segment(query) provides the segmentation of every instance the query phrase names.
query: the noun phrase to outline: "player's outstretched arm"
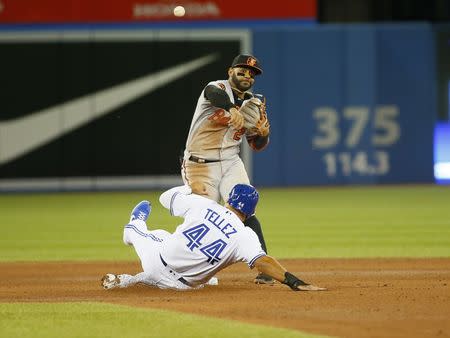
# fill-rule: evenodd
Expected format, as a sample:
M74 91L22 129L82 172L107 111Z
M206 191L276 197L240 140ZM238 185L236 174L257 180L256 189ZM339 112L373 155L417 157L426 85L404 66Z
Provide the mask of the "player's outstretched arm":
M262 256L255 261L254 266L262 273L268 275L272 277L278 281L289 286L292 290L297 291L321 291L327 289L319 287L306 283L287 271L277 260L270 256Z
M261 257L255 261L254 266L255 267L257 268L259 272L266 274L272 277L280 282L284 282L284 275L287 271L277 260L270 256L266 255Z

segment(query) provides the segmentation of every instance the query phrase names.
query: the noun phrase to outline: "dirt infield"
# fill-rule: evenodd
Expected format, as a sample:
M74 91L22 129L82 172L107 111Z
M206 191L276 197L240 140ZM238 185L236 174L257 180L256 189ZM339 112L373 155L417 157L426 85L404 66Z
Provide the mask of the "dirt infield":
M126 273L139 273L139 265L135 263L90 262L86 263L0 263L0 302L51 302L94 301L153 308L160 308L292 329L321 334L344 337L450 337L450 259L337 259L282 260L283 264L290 270L306 280L330 290L322 292L292 292L286 286L279 284L272 286L256 285L251 282L256 273L250 270L243 264L236 265L221 272L218 276L220 281L218 286L211 286L199 291L186 292L166 291L142 286L106 291L100 288L100 278L105 272Z

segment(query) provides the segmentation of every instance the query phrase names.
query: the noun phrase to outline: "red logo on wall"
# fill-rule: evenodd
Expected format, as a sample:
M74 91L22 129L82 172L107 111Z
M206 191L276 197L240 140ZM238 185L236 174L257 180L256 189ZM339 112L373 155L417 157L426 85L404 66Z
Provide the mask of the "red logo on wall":
M100 23L104 22L161 21L226 20L283 19L297 19L314 20L316 16L316 0L283 0L283 6L274 6L270 1L262 2L255 6L253 2L249 2L238 0L180 0L176 3L172 0L66 0L41 0L37 1L25 0L0 0L0 23L80 23L85 22ZM175 4L185 6L186 14L182 19L173 15Z

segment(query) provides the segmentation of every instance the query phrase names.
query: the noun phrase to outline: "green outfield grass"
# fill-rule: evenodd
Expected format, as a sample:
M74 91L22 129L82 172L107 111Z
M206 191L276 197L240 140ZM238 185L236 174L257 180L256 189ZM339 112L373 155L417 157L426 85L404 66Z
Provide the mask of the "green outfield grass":
M386 186L380 187L302 188L282 189L262 189L257 213L262 223L270 253L279 258L335 257L450 257L450 188L441 186ZM172 231L183 219L173 217L158 203L159 192L123 192L119 193L81 193L0 195L0 226L2 233L0 240L0 261L79 260L135 260L134 251L122 244L121 239L123 226L128 220L130 210L142 199L152 200L154 207L149 223L151 227L163 228Z
M92 303L50 304L35 303L29 304L0 304L0 337L40 338L105 337L139 338L144 337L167 338L179 337L187 338L210 337L220 338L235 337L237 332L239 337L254 338L271 338L275 337L294 338L318 338L322 336L304 334L297 331L247 324L226 320L215 319L194 315L181 314L169 311L135 308L116 305Z
M435 186L387 186L383 187L366 187L262 189L260 202L257 212L263 226L270 253L279 258L336 257L450 257L450 188ZM121 260L137 260L133 250L121 243L122 230L134 205L142 199L150 199L154 205L149 225L172 231L182 219L172 217L158 202L159 192L123 192L117 193L13 194L0 196L0 261ZM319 337L298 332L172 312L93 303L39 304L0 304L0 337L172 337L184 338L195 337L235 337L237 332L243 337Z

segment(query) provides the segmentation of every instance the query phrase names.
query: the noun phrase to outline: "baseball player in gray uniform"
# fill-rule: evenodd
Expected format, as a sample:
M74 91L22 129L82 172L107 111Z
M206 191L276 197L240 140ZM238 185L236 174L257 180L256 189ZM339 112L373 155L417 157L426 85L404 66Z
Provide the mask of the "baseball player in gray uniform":
M202 194L217 202L226 201L231 190L237 183L249 184L249 178L243 163L239 155L242 139L246 138L249 145L255 151L263 150L269 142L270 127L265 108L265 99L262 95L252 94L250 91L255 81L255 77L263 72L259 62L253 55L238 55L234 59L228 71L228 80L211 81L202 92L198 100L191 124L184 153L181 172L184 183L190 186L195 193ZM249 129L244 126L245 120L242 111L243 104L256 98L260 103L260 115L256 124ZM245 220L245 225L251 228L257 235L264 251L268 252L260 223L254 214ZM266 284L273 284L273 279L260 273L255 279L255 283Z
M256 268L260 271L287 285L294 291L319 291L324 289L304 282L289 272L275 259L267 255L262 249L257 236L249 227L244 226L243 221L254 213L259 196L255 188L249 185L238 184L232 189L225 207L210 199L194 194L188 186L176 187L164 192L160 197L161 204L170 211L172 215L184 217L184 222L171 234L164 230L148 230L146 222L152 208L148 201L142 201L132 211L130 221L124 228L123 240L126 244L133 245L141 261L143 272L133 275L108 273L102 279L102 284L105 289L122 288L141 283L163 289L188 290L201 288L206 284L217 284L217 279L213 276L219 271L236 262L246 262L250 268Z

